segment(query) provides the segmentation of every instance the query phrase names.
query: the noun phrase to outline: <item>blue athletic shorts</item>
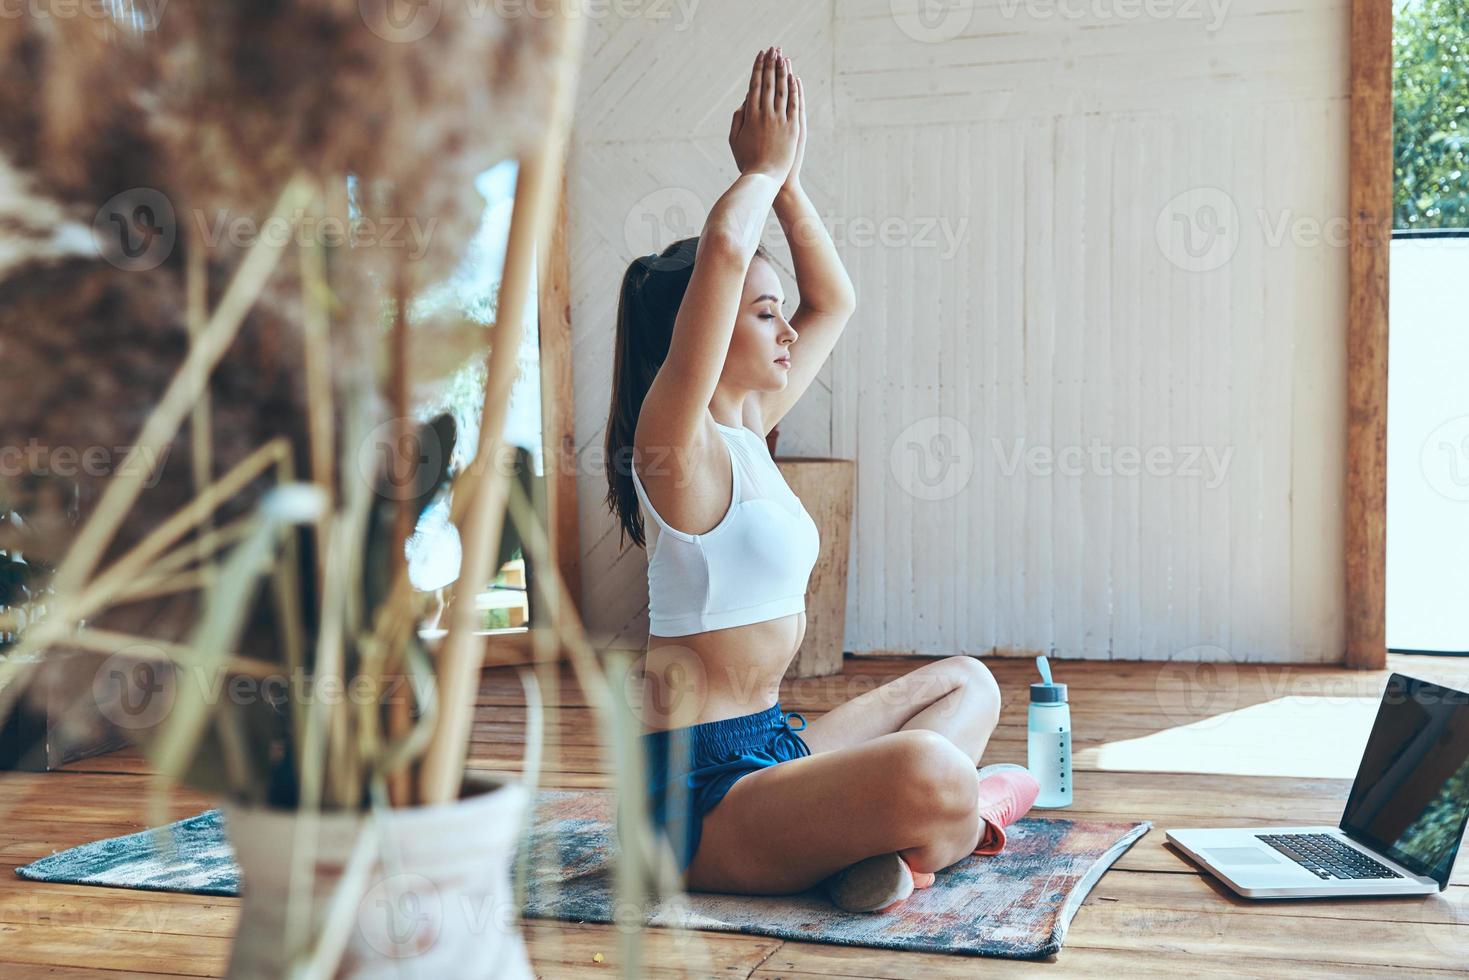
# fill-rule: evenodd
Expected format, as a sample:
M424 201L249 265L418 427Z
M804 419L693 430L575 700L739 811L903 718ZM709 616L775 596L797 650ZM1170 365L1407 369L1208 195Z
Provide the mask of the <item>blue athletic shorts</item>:
M806 719L795 711L786 716L779 702L760 712L685 727L644 733L641 738L648 793L649 810L655 828L665 833L674 850L680 873L686 870L698 849L704 814L714 807L741 776L765 767L811 755L810 747L796 732L806 729ZM800 718L800 728L791 727L789 718Z

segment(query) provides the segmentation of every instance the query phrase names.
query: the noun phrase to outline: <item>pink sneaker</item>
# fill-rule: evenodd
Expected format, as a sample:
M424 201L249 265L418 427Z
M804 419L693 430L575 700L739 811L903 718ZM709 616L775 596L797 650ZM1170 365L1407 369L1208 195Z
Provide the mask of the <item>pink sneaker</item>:
M1039 793L1039 784L1025 767L1014 764L997 764L979 768L979 811L985 826L973 854L985 856L998 854L1006 844L1005 828L1023 817L1032 806Z
M881 912L910 897L915 890L930 887L937 878L933 872L913 872L898 852L889 852L863 860L828 878L824 884L829 898L836 905L848 912Z

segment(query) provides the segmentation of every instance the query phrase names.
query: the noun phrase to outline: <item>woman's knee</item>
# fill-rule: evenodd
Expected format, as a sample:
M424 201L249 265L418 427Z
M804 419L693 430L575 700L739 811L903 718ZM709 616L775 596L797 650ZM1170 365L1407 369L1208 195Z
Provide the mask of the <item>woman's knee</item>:
M961 655L946 658L946 662L952 670L958 672L966 690L972 695L972 702L978 706L976 710L981 711L991 730L998 722L1001 704L1001 694L997 683L991 671L982 661L974 657Z
M931 821L944 822L974 811L978 804L978 780L975 765L968 755L945 736L935 731L918 729L898 731L889 736L893 757L890 761L896 782L894 800L910 814L919 814Z

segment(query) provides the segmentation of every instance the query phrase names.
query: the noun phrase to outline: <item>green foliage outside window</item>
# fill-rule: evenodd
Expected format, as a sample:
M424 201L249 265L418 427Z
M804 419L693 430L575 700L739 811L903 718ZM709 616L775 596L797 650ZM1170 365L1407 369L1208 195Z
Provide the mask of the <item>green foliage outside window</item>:
M1396 0L1393 47L1394 147L1394 227L1400 229L1437 228L1469 228L1469 5L1463 0Z

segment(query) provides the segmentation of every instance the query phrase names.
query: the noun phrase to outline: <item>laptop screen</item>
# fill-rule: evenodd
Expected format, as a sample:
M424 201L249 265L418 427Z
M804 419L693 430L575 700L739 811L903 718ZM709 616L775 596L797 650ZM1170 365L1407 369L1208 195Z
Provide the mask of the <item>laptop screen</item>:
M1469 816L1469 695L1395 673L1389 680L1340 824L1346 835L1390 857L1416 873L1446 883Z

